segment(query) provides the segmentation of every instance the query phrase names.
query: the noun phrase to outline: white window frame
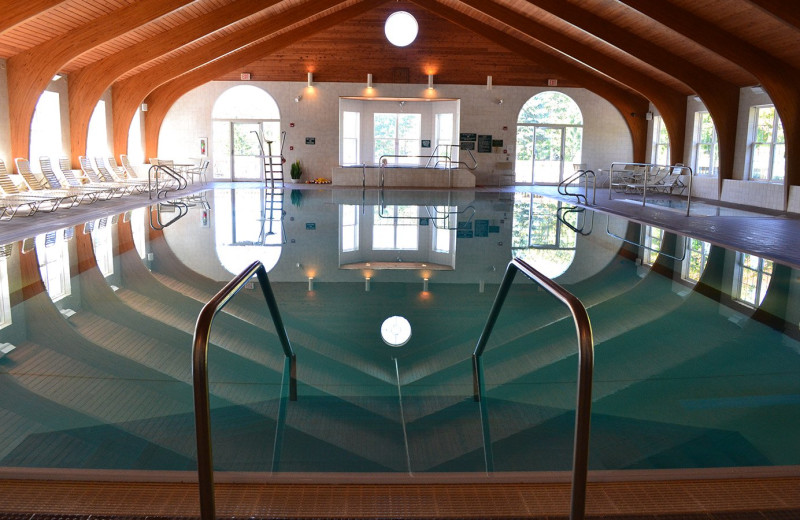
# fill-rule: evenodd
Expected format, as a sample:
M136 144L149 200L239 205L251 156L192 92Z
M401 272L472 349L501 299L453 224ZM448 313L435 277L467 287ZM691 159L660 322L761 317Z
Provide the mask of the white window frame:
M379 141L392 142L394 153L388 155L400 156L402 150L409 150L415 153L405 154L413 157L406 159L399 157L391 157L387 158L387 164L418 164L420 161L418 157L420 153L422 126L422 114L418 113L404 113L377 112L373 114L373 157L375 163L378 164L381 156L377 155L377 145ZM377 136L375 133L376 126L374 120L379 116L395 116L395 129L393 137ZM400 137L400 118L405 117L412 116L419 119L419 123L417 126L419 131L415 136L407 137Z
M714 124L713 119L708 111L697 111L695 114L695 119L693 141L693 170L696 175L710 176L711 177L719 176L719 157L717 131ZM706 115L710 119L712 127L711 140L708 142L701 142L703 126L703 120ZM704 173L705 165L701 168L699 161L702 147L708 147L708 155L710 159L707 173Z
M708 256L710 252L710 243L697 239L691 238L686 241L687 248L685 258L682 264L682 279L693 284L698 283L707 264ZM699 270L695 279L691 271L691 263L694 258L698 258ZM700 244L699 250L694 249L694 244Z
M48 238L47 234L38 235L35 239L37 258L41 276L51 300L55 302L71 295L71 286L68 242L60 237L58 233L50 232L55 234L55 240ZM58 292L51 282L56 279L62 289Z
M644 226L642 230L643 238L642 243L643 245L642 260L643 265L652 265L655 261L660 253L664 238L664 229L653 226Z
M344 165L361 164L360 136L361 138L361 113L357 111L345 110L342 111L341 148L341 160L340 164ZM352 160L345 160L345 151L349 142L355 151L355 158ZM355 123L350 126L349 122Z
M750 145L750 161L748 173L748 180L756 182L783 183L785 179L785 152L786 148L785 139L783 132L783 125L777 110L774 105L758 105L751 108ZM758 141L758 131L759 113L763 110L773 110L772 131L768 141ZM754 174L756 151L759 146L769 146L769 165L767 169L766 176L755 178ZM776 159L779 159L781 153L783 153L782 170L776 177ZM778 142L779 136L783 136L781 142Z
M10 295L7 265L7 258L3 255L0 259L0 329L4 328L12 324L12 318L10 304Z
M654 115L653 120L652 157L652 163L666 165L670 164L670 149L669 136L663 121L663 118L659 115ZM665 131L664 132L666 140L661 142L662 132L661 133L662 127ZM663 156L661 152L663 146Z
M113 245L111 227L107 222L107 218L102 218L97 221L94 229L92 232L92 241L96 262L100 270L104 277L108 277L114 273L113 254Z
M736 254L733 294L735 295L735 300L751 307L757 307L762 303L768 289L773 272L774 265L772 261L746 253L738 252ZM755 277L754 292L755 300L748 299L742 294L743 285L749 272ZM746 265L746 259L755 259L756 263L755 267Z
M353 205L340 205L340 220L341 224L340 228L341 232L340 237L340 252L349 252L358 251L360 246L359 241L360 230L359 221L359 206ZM349 243L349 247L345 245Z
M374 206L372 250L403 250L414 251L419 250L419 208L416 206ZM391 228L392 236L391 245L386 247L382 246L380 247L376 246L376 231L381 231L385 233ZM410 240L408 244L404 243L400 231L407 231L412 227L415 239ZM416 215L401 215L406 208L411 208ZM413 242L413 246L409 244Z

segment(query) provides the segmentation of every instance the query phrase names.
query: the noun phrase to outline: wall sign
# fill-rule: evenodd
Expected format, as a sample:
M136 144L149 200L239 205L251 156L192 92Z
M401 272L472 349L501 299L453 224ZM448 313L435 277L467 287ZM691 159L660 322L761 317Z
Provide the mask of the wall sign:
M315 137L306 137L305 140L305 144L308 145L315 145Z
M476 141L476 134L474 133L460 133L460 135L459 140L463 142L466 141Z
M421 148L430 148L431 146L431 141L429 140L421 140Z
M491 153L492 149L492 135L478 135L478 146L477 151L480 153Z

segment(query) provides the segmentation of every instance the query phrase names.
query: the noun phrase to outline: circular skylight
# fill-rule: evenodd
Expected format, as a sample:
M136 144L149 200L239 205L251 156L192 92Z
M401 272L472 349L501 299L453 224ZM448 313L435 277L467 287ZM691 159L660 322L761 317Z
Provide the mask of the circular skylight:
M418 25L416 20L410 13L403 11L398 11L391 14L387 19L385 23L385 33L388 40L394 45L400 47L404 47L412 43L415 39L418 33Z
M393 316L386 319L381 326L381 336L385 343L393 347L400 347L406 344L409 340L411 336L411 326L407 319L400 316Z

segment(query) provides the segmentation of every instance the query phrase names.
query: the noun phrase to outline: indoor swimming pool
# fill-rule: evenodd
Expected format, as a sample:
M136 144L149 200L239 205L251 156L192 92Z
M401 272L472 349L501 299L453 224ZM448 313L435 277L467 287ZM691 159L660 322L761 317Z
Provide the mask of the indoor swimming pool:
M509 260L519 256L576 295L586 306L594 333L595 357L589 470L610 470L782 466L800 464L800 336L792 309L791 269L775 262L528 193L435 192L238 188L218 188L173 202L106 216L5 245L0 270L3 303L0 342L9 347L0 360L0 467L31 468L191 471L197 469L191 377L192 334L200 308L231 278L256 259L264 263L297 361L297 401L286 400L283 352L260 290L251 283L216 318L209 355L214 467L219 472L264 472L276 474L389 475L564 472L571 469L577 374L576 329L567 310L528 279L518 275L483 355L486 415L473 399L472 356Z

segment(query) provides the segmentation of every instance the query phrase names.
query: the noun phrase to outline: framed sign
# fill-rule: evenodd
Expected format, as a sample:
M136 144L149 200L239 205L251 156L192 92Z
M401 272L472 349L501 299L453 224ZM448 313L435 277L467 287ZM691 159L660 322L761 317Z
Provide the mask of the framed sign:
M463 150L474 150L475 148L475 143L473 140L472 142L466 141L467 142L463 141L460 144L460 149Z
M208 141L207 137L201 137L200 140L200 155L205 157L208 153L208 151L207 147Z
M421 148L430 148L431 146L431 141L429 140L421 140Z
M478 138L477 151L480 153L491 153L492 149L492 135L479 135Z
M306 137L305 140L305 144L308 145L315 145L315 137Z
M474 133L460 133L460 135L459 139L461 142L468 141L472 141L472 142L476 141L476 134Z

